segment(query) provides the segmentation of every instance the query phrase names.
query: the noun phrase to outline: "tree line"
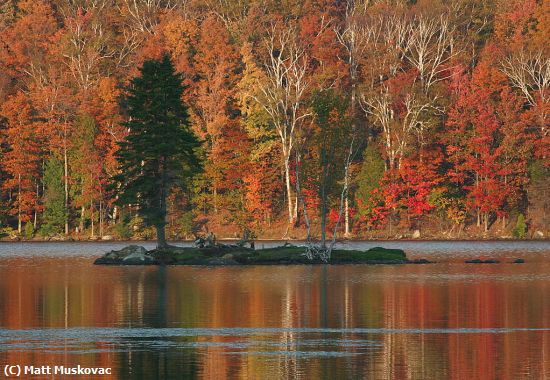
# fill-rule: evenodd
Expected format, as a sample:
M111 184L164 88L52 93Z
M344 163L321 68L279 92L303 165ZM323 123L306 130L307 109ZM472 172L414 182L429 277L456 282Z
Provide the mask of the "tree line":
M168 238L189 237L201 230L276 232L291 237L301 231L309 237L362 236L381 230L412 230L431 226L440 233L459 234L466 227L483 233L493 228L524 236L527 219L536 229L548 229L547 205L550 92L550 2L533 0L417 0L311 0L305 1L247 0L236 2L217 0L9 0L0 5L0 226L28 236L61 234L102 235L108 232L123 237L152 235L137 203L120 196L126 170L120 152L132 135L131 95L144 62L169 60L177 72L191 131L201 142L196 152L202 163L200 172L173 167L187 183L166 193ZM177 151L178 140L149 142L153 148Z

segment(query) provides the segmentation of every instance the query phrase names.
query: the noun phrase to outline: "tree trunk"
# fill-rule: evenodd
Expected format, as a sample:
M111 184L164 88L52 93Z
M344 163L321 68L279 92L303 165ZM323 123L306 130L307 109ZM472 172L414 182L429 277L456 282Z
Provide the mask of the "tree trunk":
M292 219L295 224L298 220L298 214L299 200L298 193L295 198L294 205L294 210L293 217Z
M155 225L157 233L157 248L163 248L167 247L166 237L165 233L167 209L166 205L167 191L167 184L166 161L165 157L162 162L162 184L160 190L160 203L159 207L160 221Z
M351 128L354 133L356 129L356 104L357 82L357 75L356 70L352 69L351 76L352 83L351 86L351 101L350 103L352 119L352 123ZM344 233L344 237L350 237L350 225L349 202L349 191L346 191L345 197L344 222L345 220ZM346 170L346 172L344 180L345 182L344 186L349 190L349 174ZM352 55L350 58L350 63L354 65L354 58Z
M216 215L218 211L217 206L217 189L214 185L213 190L213 199L214 209L214 213L216 213Z
M308 215L306 205L301 196L302 195L301 190L300 177L299 170L297 169L296 172L296 202L295 204L297 208L299 202L302 201L301 202L303 209L304 220L306 227L307 235L306 239L309 243L311 236L311 226L310 224ZM297 153L296 161L297 165L297 168L300 168L299 167L299 153Z
M344 234L345 238L350 236L350 231L349 204L349 192L346 192L345 199L344 204L345 202L345 208L344 212L345 212L344 216L345 220L345 227ZM347 189L349 185L348 180L348 174L346 174L345 177L345 186Z
M154 227L156 227L157 235L157 248L163 248L167 247L167 245L165 233L165 224L159 224Z
M18 198L17 196L18 202L18 233L20 234L22 231L21 210L21 174L19 174L18 177Z
M38 204L38 200L40 196L39 189L39 184L40 183L36 182L36 189L37 203L35 207L34 217L33 226L33 227L36 232L37 226L37 216L38 212L37 210Z
M287 194L288 213L289 221L289 225L292 225L294 221L293 214L292 193L291 188L290 177L289 158L287 155L285 158L284 168L285 170L285 179Z
M93 207L93 203L91 203L90 205L90 209L91 227L91 237L95 237L95 233L94 216Z
M102 239L103 237L103 204L101 199L100 198L99 205L99 235Z
M84 230L84 225L85 209L84 204L81 208L81 214L79 226L79 231L81 234Z
M321 241L321 246L322 248L326 248L326 231L327 203L327 199L325 183L324 182L321 186Z
M65 203L65 235L69 235L69 209L68 205L69 201L68 176L68 165L67 144L67 140L66 131L65 129L64 140L64 181ZM66 125L65 128L66 130Z
M116 224L116 222L118 215L118 206L115 205L113 208L113 211L111 224Z

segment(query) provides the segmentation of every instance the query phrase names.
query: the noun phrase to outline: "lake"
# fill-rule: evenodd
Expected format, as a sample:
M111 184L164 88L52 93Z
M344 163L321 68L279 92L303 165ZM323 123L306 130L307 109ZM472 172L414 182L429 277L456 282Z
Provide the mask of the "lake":
M403 247L411 258L428 258L438 263L425 265L387 265L208 267L109 267L92 265L93 260L108 250L123 247L125 243L0 243L0 365L3 373L7 365L34 366L111 367L112 378L136 379L175 378L345 379L350 378L444 379L448 378L529 379L550 377L550 242L439 242L405 241L401 242L349 242L342 245L350 248ZM463 263L464 259L496 257L502 260L501 264L474 265ZM526 264L510 264L514 258L525 258ZM276 245L278 242L257 242L256 247ZM46 375L31 378L52 378Z

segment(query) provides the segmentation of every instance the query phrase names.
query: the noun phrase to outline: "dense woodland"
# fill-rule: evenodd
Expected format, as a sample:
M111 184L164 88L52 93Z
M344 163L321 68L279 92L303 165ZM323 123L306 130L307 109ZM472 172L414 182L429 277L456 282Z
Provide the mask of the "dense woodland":
M201 142L202 168L183 190L174 189L168 197L168 238L183 238L213 230L218 236L233 236L245 230L264 237L345 236L407 236L417 229L425 236L547 236L549 226L550 0L335 0L2 0L0 7L0 227L4 233L24 237L66 235L81 237L112 235L119 238L155 236L139 217L135 205L122 204L117 194L117 151L129 132L125 96L143 61L169 56L185 87L182 100L187 106L192 130Z

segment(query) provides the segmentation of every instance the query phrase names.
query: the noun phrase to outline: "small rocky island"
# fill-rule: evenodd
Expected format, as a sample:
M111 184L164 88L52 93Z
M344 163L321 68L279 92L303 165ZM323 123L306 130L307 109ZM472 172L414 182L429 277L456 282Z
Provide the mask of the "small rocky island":
M252 247L241 245L215 244L210 245L191 247L171 247L160 249L155 249L148 251L142 246L132 245L117 251L111 251L96 260L93 264L102 265L202 265L213 266L236 265L270 265L327 264L318 258L311 259L306 256L306 247L287 244L283 246L256 250ZM377 247L365 251L334 249L328 264L392 264L427 263L425 260L412 261L408 260L404 251L399 249L388 249Z

